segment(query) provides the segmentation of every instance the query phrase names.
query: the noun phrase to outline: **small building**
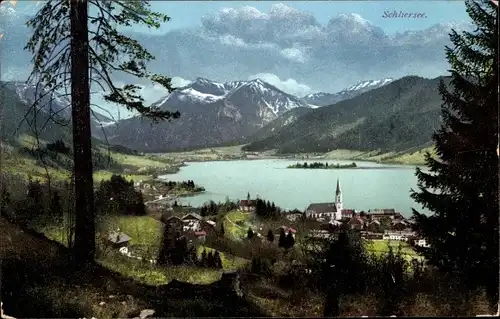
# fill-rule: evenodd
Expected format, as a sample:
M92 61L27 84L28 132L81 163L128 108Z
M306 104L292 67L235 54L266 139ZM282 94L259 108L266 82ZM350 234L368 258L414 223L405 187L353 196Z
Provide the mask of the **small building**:
M182 220L185 221L201 221L203 219L199 214L191 212L182 217Z
M376 209L374 210L369 212L370 219L373 220L379 220L385 217L389 217L392 220L396 218L396 216L401 216L401 214L397 213L396 213L394 209Z
M392 223L392 230L397 231L402 231L409 228L409 224L402 220L394 220Z
M430 246L426 241L426 239L419 239L415 240L415 245L420 247L429 248Z
M367 230L371 232L375 232L376 233L381 232L381 225L380 221L376 219L377 220L372 220L367 226Z
M247 211L254 211L256 207L256 200L240 200L239 207L240 210Z
M349 219L353 217L355 215L355 211L352 209L342 209L341 212L341 219Z
M131 239L129 236L122 232L118 231L113 231L109 233L108 240L114 248L118 249L124 247L128 246L128 244Z
M180 218L176 216L173 216L166 218L165 219L163 215L161 221L168 226L173 228L174 229L179 232L182 232L184 224L184 223Z
M349 229L362 230L364 227L364 221L361 217L354 215L347 223L347 225Z

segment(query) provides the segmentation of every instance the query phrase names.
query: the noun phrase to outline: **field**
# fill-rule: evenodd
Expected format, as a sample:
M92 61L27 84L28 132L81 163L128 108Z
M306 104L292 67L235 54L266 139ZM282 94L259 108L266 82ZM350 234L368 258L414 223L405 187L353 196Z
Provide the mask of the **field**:
M126 277L133 278L143 283L151 285L159 285L166 284L174 279L185 282L196 284L210 284L220 279L222 272L235 270L246 265L248 260L220 252L223 266L222 270L203 268L185 265L179 266L173 266L166 268L157 266L148 262L134 259L124 256L115 251L109 250L97 258L97 262L107 268L117 272ZM162 223L148 216L114 216L102 220L99 224L99 232L104 235L109 231L118 229L132 238L128 246L130 251L146 260L156 258L160 248L163 230ZM39 227L32 225L36 230L42 233L49 239L66 244L62 227L52 226L45 226ZM203 249L214 250L204 246L199 246L196 254L201 255Z
M366 240L366 247L367 251L376 255L380 255L389 252L389 247L391 247L394 253L400 252L409 262L413 259L419 259L423 258L416 253L410 246L408 243L400 241L382 240Z
M225 216L224 223L224 227L226 236L232 239L239 240L246 237L248 230L248 228L252 226L248 223L249 213L244 212L239 210L235 210L230 212Z

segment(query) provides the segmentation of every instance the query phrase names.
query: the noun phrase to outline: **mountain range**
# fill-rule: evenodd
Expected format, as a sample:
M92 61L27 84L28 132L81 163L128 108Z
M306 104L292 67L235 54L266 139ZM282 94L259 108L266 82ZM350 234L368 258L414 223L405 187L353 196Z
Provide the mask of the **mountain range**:
M154 124L149 120L138 117L134 117L120 121L116 126L105 127L111 143L128 145L137 150L147 152L163 152L169 150L203 147L222 144L237 139L243 139L252 134L290 110L297 108L310 108L311 106L299 98L286 93L271 85L259 79L248 81L236 81L221 83L198 77L195 81L186 86L180 88L152 105L164 110L178 110L181 114L181 118L168 122Z
M321 152L326 152L337 149L344 149L366 151L378 150L383 151L403 151L411 148L428 146L434 131L439 127L441 98L438 92L438 84L442 81L449 84L449 78L441 77L430 79L414 76L407 76L383 86L331 105L311 110L287 125L282 125L276 121L269 124L273 129L263 128L266 132L259 132L247 139L248 144L242 149L249 151L262 151L276 149L280 153Z
M408 76L398 80L388 79L360 82L335 94L319 93L301 98L288 94L261 80L221 82L198 78L190 84L179 88L152 105L164 110L180 110L181 118L156 124L146 118L134 117L116 122L98 112L94 112L92 126L94 137L106 138L112 144L123 145L142 152L162 152L184 149L193 149L230 143L247 144L244 149L250 151L261 151L275 149L282 153L321 152L342 148L356 150L402 150L429 144L432 132L439 126L440 99L437 88L440 79L446 78L427 79L414 76ZM34 87L18 82L3 82L2 91L9 106L3 117L10 124L2 126L2 133L8 135L16 129L12 123L19 123L36 96ZM42 99L40 111L44 120L56 112L61 119L70 120L69 100L61 95L55 95L54 99ZM63 136L70 136L70 131L59 128L52 122L44 134ZM319 99L334 101L331 105L319 107ZM29 128L25 122L21 133L29 133Z

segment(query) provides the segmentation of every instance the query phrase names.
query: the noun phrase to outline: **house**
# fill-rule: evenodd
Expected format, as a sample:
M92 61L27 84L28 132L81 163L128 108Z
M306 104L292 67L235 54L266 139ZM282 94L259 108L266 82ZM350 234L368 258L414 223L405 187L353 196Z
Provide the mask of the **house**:
M322 218L327 218L331 220L339 220L343 218L341 214L343 205L342 202L342 193L340 187L339 181L337 178L337 183L335 195L335 202L323 203L314 203L310 204L306 210L306 217L309 218L319 219Z
M349 219L353 217L355 213L355 211L351 209L342 209L341 212L341 219Z
M128 244L131 239L129 236L122 232L118 231L111 231L108 236L108 240L114 248L118 248L117 249L128 246Z
M347 223L347 225L349 229L362 230L364 227L364 221L361 217L354 215Z
M371 219L372 220L379 219L377 220L384 218L384 217L388 217L393 220L398 215L402 217L401 214L397 213L396 213L394 209L376 209L368 213Z
M380 228L381 224L379 220L376 219L376 220L371 221L367 226L367 230L371 232L380 232Z
M203 219L199 214L191 212L182 217L182 220L184 225L183 230L186 231L196 231L200 230L201 222Z
M298 219L299 219L304 215L301 213L294 213L290 214L287 214L286 217L289 221L293 222L297 220Z
M416 241L414 242L416 246L423 247L427 248L431 246L426 242L426 239L416 239L418 240L414 240Z
M182 219L184 222L189 221L201 221L203 219L199 214L191 212L183 216Z
M242 210L247 211L251 211L255 210L256 204L256 200L240 200L239 209Z
M386 231L383 236L383 239L385 240L389 240L408 241L412 236L413 238L414 234L413 232L400 231Z
M408 222L407 224L404 220L394 220L392 223L392 230L397 231L402 231L408 228L409 228Z
M173 216L166 218L163 217L165 216L162 216L161 221L165 224L171 227L177 231L180 232L182 232L184 224L184 223L179 217Z
M203 231L207 234L206 235L214 234L216 230L215 227L216 223L212 221L208 220L202 220L200 223L199 231Z

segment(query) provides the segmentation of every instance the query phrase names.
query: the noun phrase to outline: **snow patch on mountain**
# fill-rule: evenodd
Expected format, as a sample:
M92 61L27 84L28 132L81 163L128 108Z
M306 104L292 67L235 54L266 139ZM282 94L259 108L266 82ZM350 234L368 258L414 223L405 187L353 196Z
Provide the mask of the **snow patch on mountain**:
M383 78L385 79L375 80L361 81L340 91L336 93L330 93L320 92L307 95L302 98L305 102L309 103L309 105L313 105L312 108L317 105L321 106L325 106L334 104L346 99L352 98L373 89L379 88L392 82L394 80L391 78Z

